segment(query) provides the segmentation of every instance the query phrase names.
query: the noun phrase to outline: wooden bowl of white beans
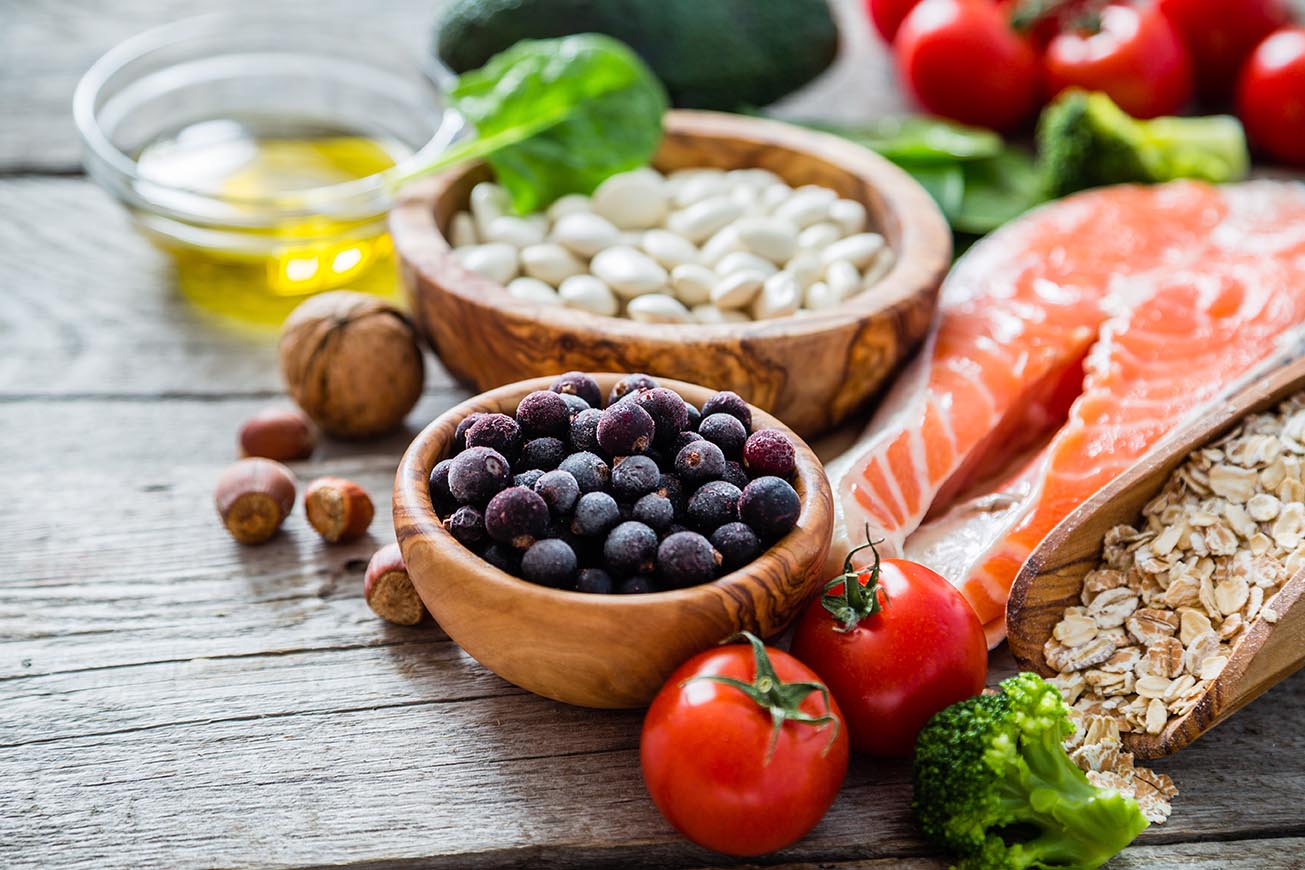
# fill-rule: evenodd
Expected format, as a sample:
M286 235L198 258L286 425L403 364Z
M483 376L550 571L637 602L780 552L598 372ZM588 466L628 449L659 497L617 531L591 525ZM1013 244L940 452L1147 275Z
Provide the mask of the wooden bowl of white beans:
M569 370L641 371L733 390L807 437L829 430L866 406L921 340L930 323L938 288L951 260L951 231L929 195L908 175L871 151L841 138L774 121L709 112L673 111L666 115L664 140L650 168L609 178L591 197L564 197L540 215L514 215L485 165L453 170L406 187L390 217L414 321L453 375L478 390Z

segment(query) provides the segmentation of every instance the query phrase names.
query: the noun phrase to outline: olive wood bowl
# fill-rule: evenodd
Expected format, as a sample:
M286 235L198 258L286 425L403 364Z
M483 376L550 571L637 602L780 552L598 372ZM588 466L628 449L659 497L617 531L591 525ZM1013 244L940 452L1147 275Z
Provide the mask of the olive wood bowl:
M689 167L764 167L794 185L819 184L866 205L870 227L883 234L896 256L895 265L877 285L825 312L739 324L650 324L515 299L502 286L462 267L452 256L444 232L454 214L467 208L471 187L492 176L484 164L453 170L404 188L389 220L414 321L453 376L479 390L564 370L636 371L731 389L808 437L827 431L864 408L924 336L932 316L938 287L951 262L951 235L945 220L927 192L903 171L867 149L838 137L774 121L711 112L673 111L666 115L664 140L653 162L661 170Z
M1284 367L1250 387L1218 403L1198 419L1172 432L1120 477L1110 483L1063 520L1031 554L1014 582L1007 610L1008 642L1020 667L1050 676L1055 673L1046 663L1042 649L1066 607L1079 605L1084 576L1099 564L1106 532L1116 525L1136 523L1146 503L1159 493L1168 478L1193 452L1213 442L1235 427L1247 415L1269 410L1305 387L1305 358ZM1160 758L1183 748L1305 664L1305 606L1300 603L1305 586L1305 570L1290 577L1271 601L1279 619L1273 624L1258 615L1240 636L1224 669L1189 713L1171 719L1160 734L1126 733L1125 742L1140 759Z
M811 449L775 418L755 408L753 429L775 428L788 433L796 448L796 488L802 504L797 527L750 564L708 584L675 590L633 595L600 595L553 589L521 580L496 568L455 540L438 519L429 496L428 477L435 464L449 455L457 423L473 412L514 413L519 400L532 391L549 388L551 377L512 384L477 396L440 416L417 436L404 455L396 476L393 503L394 526L407 568L422 601L447 634L475 659L511 683L550 698L588 707L629 708L646 705L670 674L681 662L745 629L767 638L784 631L819 584L831 537L832 495L821 464ZM659 382L698 406L716 391L663 378ZM596 378L606 396L621 374L597 374Z

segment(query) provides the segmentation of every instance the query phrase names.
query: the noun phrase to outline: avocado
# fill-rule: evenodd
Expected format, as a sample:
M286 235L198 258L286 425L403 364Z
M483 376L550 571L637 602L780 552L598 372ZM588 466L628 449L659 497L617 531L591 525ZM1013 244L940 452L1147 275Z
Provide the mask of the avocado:
M549 38L584 32L606 33L627 43L644 59L663 82L675 107L729 110L766 106L812 80L831 64L838 49L838 29L826 0L451 0L435 33L435 50L440 59L458 74L479 67L495 54L526 38Z

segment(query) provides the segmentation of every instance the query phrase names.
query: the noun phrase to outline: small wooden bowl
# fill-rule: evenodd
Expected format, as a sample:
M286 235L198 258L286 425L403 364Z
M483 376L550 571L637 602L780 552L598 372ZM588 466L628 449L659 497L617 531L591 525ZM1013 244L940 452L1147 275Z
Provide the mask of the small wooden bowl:
M515 299L500 285L464 268L452 257L444 232L453 214L467 207L471 187L491 177L486 165L452 171L407 187L391 215L390 224L415 322L453 375L478 389L564 370L640 371L733 390L809 437L831 428L863 408L924 336L932 316L937 290L952 258L948 224L926 192L902 170L865 148L838 137L772 121L710 112L672 111L666 116L666 137L653 162L663 171L686 167L764 167L795 185L819 184L866 205L871 226L883 234L897 257L893 268L879 284L832 310L807 315L739 324L647 324Z
M812 451L776 419L754 407L754 429L775 428L788 433L797 448L797 490L803 502L797 527L749 565L708 584L678 590L634 595L596 595L553 589L526 582L497 569L453 539L436 516L429 496L428 479L434 464L449 455L457 423L473 412L514 413L519 400L532 391L549 388L552 377L511 384L476 397L448 411L423 430L406 452L396 475L393 504L395 529L409 573L424 603L449 636L475 659L511 683L556 700L589 707L626 708L645 706L675 668L692 655L746 629L767 638L784 630L819 583L831 538L832 494L820 463ZM659 383L698 405L716 391L664 378ZM605 396L622 375L595 374Z
M1042 649L1067 607L1079 605L1084 576L1099 564L1106 532L1118 524L1135 522L1148 502L1160 492L1169 476L1194 452L1231 431L1245 416L1270 409L1305 388L1305 362L1302 358L1212 408L1195 421L1171 433L1138 462L1064 519L1031 554L1013 585L1007 609L1008 642L1020 667L1049 676L1055 672L1046 663ZM1131 733L1124 736L1129 748L1141 759L1158 758L1178 751L1305 664L1305 605L1300 604L1305 587L1305 572L1299 572L1287 580L1272 601L1279 620L1271 624L1259 615L1244 631L1224 669L1189 713L1171 719L1160 734Z

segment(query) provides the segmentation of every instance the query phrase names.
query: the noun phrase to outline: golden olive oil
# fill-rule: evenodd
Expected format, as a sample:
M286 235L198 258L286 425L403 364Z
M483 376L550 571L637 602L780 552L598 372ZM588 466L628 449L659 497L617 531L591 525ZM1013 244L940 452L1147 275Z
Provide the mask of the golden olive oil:
M251 117L240 119L216 119L192 124L147 144L137 155L141 193L162 209L162 214L140 218L154 239L174 257L177 285L188 298L208 309L246 321L277 324L306 296L331 289L350 289L388 297L397 295L398 279L394 255L377 192L335 187L382 173L412 153L398 142L316 122Z

